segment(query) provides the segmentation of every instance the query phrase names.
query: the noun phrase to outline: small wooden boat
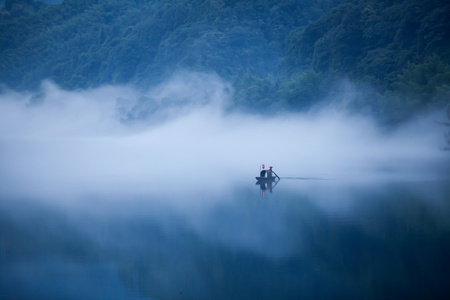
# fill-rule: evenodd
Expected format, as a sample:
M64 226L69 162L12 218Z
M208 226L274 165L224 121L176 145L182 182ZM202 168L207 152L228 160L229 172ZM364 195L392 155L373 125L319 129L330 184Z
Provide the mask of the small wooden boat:
M257 181L262 182L271 182L276 180L278 178L276 177L255 177Z
M277 180L275 179L280 179L278 175L272 170L272 167L268 170L263 169L265 168L264 164L262 164L260 170L260 175L259 177L255 177L257 181L258 184L258 182L260 183L273 182ZM269 175L270 173L270 177L265 175ZM276 176L272 176L273 173Z

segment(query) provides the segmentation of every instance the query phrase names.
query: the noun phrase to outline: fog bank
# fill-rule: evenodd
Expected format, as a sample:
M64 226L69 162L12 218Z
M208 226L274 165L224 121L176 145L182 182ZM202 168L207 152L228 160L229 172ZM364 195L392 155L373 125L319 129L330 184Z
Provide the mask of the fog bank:
M117 195L131 193L175 193L204 188L205 186L220 187L226 182L240 180L253 182L261 164L272 165L281 177L317 176L333 180L342 179L391 176L436 177L448 175L449 153L441 150L445 145L444 134L446 128L434 122L441 116L429 114L388 132L379 128L371 117L354 115L325 108L306 113L276 115L272 117L243 114L226 110L232 95L231 87L214 75L184 73L144 93L127 86L109 86L83 91L63 91L50 82L44 82L39 93L23 93L4 91L0 96L0 187L2 195L52 197L103 194Z

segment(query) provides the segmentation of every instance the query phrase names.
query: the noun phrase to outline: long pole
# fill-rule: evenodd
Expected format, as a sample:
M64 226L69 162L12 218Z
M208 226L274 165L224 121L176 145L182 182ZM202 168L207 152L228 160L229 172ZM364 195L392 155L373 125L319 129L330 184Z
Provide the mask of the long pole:
M273 175L274 173L279 180L281 178L273 171L272 170Z

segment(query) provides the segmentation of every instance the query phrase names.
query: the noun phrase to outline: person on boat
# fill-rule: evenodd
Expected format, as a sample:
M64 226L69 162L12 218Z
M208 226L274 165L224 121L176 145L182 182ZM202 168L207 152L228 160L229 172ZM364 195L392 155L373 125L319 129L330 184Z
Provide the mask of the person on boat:
M273 175L275 175L279 180L279 176L271 169L274 167L270 166L268 171L267 172L268 178L270 179L274 177Z
M268 172L267 170L267 174L268 178L272 178L273 176L273 172L272 168L274 167L270 166Z
M276 177L279 179L280 179L278 175L272 170L273 167L271 166L269 170L264 169L265 167L266 166L262 165L262 170L260 172L260 177L256 177L257 180L273 180L275 176ZM267 174L267 178L266 176Z

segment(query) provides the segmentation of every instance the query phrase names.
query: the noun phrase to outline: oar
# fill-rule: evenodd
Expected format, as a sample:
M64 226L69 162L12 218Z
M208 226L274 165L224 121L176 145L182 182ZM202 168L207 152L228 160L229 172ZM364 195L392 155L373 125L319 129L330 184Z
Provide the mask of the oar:
M272 173L276 175L276 176L280 181L280 178L273 170Z

